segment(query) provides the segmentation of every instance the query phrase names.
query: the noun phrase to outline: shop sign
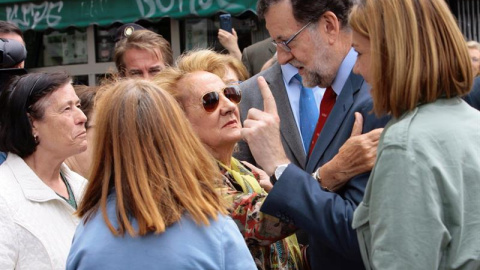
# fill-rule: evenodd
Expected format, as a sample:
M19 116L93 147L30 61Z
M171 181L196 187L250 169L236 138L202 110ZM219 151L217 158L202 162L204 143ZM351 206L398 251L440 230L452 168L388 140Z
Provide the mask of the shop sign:
M164 17L169 17L178 19L188 17L204 17L211 16L219 12L226 12L237 15L249 10L255 11L257 0L75 0L53 1L17 1L13 3L10 1L0 1L0 20L4 20L12 22L19 26L23 30L31 29L38 30L43 30L48 28L59 29L66 28L70 26L83 27L93 24L103 26L107 26L115 22L127 23L136 21L140 19L158 19Z

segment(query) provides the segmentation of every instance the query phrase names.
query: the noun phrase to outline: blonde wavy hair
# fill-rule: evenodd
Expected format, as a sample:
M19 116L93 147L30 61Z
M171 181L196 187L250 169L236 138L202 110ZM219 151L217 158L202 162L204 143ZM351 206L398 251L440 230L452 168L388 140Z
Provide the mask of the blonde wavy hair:
M103 87L97 95L96 106L96 124L92 168L86 192L77 212L80 217L85 217L85 223L96 212L100 210L111 232L116 235L123 235L127 232L131 235L144 235L149 232L160 233L164 232L168 226L180 220L185 211L199 224L209 225L209 218L215 219L219 213L226 214L225 202L215 190L215 185L222 179L214 160L198 139L177 103L169 94L151 82L143 80L126 79ZM107 215L106 209L108 196L112 191L117 196L116 212L119 228L114 228ZM138 230L136 233L130 221L131 216L138 221Z
M249 74L246 68L241 61L234 57L230 55L226 54L221 54L209 49L199 49L195 50L189 51L179 57L176 62L176 66L182 71L190 73L196 71L206 71L214 74L222 78L226 75L227 70L225 69L228 67L232 69L236 74L240 81L244 81L249 78ZM224 82L228 84L230 82Z
M412 110L420 104L433 102L441 97L449 98L463 95L469 92L472 84L472 69L469 56L464 38L458 26L445 1L433 0L359 0L357 5L353 7L349 20L352 29L370 40L371 59L372 93L374 104L374 110L376 114L391 113L394 117L398 117L404 113Z

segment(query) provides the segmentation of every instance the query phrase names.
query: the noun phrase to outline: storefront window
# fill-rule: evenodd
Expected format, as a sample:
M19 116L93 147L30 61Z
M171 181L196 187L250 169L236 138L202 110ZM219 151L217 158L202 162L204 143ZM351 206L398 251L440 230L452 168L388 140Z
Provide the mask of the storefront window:
M209 27L207 26L212 22L208 19L185 19L185 50L191 50L197 48L205 48L209 47L208 32Z
M113 61L114 43L111 32L115 30L116 29L104 30L99 30L101 29L97 30L95 40L96 38L96 62L108 62Z
M88 75L79 75L75 76L72 76L72 84L75 85L88 85Z
M28 53L26 61L26 67L29 68L50 67L54 66L78 64L86 64L88 61L87 37L86 28L70 28L70 29L59 31L35 31L29 30L24 32L24 36Z
M47 67L50 66L64 65L79 64L84 64L88 62L87 45L87 36L86 32L75 29L65 32L61 32L55 31L49 34L44 34L43 37L44 52L43 57L43 66Z

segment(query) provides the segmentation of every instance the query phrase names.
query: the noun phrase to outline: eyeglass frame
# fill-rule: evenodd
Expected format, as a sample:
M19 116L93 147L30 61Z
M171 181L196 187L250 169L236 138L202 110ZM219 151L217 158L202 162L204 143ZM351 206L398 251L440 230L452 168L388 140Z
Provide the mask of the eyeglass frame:
M219 106L221 97L219 96L221 95L225 96L228 100L236 105L240 104L242 99L242 90L236 85L231 85L229 84L221 89L220 91L210 91L206 93L203 94L200 98L200 104L203 109L208 113L213 113L218 107ZM218 94L218 99L217 104L213 110L212 111L208 111L205 107L204 102L204 98L207 94L208 95L212 93L214 93ZM233 88L239 93L240 101L237 103L236 103L225 95L225 90L228 88Z
M276 48L278 45L282 45L280 46L284 51L288 52L291 52L291 48L287 45L291 42L305 29L311 24L313 23L311 22L309 22L305 25L298 31L286 41L280 41L278 42L274 40L273 39L272 43Z

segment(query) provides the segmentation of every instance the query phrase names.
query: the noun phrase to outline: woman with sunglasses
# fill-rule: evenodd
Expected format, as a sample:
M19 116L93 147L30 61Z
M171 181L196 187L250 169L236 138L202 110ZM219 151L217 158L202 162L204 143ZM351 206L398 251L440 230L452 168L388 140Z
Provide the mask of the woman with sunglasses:
M236 86L249 78L248 71L241 61L229 54L221 54L209 49L199 49L195 50L189 51L182 55L177 63L177 67L185 72L202 71L206 71L214 74L220 77L227 86ZM268 193L273 186L270 179L266 173L247 162L243 161L241 162L248 167L259 181L261 187L265 189ZM206 101L205 107L214 106L214 108L206 109L214 111L219 102L210 102ZM218 95L216 95L215 100L219 101Z
M225 62L214 54L207 58L201 57L195 53L190 53L178 59L177 68L167 68L155 79L157 84L171 93L183 109L187 118L200 139L212 155L216 159L220 169L224 176L224 184L221 188L221 192L230 204L230 215L236 222L247 243L258 269L302 269L301 258L296 237L292 235L295 231L295 227L280 222L277 218L260 213L261 205L267 195L252 172L232 156L236 144L241 138L240 132L241 128L238 105L241 100L241 90L235 86L225 84L221 78L226 76L226 67ZM204 70L217 71L217 75L213 73Z
M80 109L80 101L72 87L70 77L63 73L46 74L42 73L33 73L16 78L0 97L0 151L8 152L7 159L0 167L0 269L64 269L71 242L78 220L73 214L81 199L86 180L69 169L64 163L67 158L85 151L87 147L85 124L88 119Z

